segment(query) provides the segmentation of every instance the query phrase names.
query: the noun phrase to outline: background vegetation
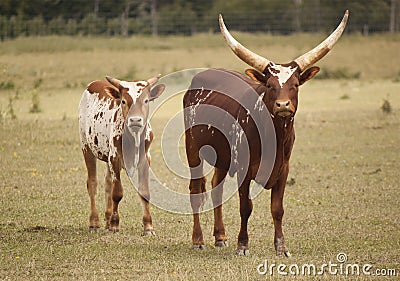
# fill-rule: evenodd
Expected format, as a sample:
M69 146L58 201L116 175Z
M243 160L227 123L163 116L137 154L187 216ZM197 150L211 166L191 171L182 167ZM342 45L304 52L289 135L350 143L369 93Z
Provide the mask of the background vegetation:
M400 31L400 0L394 0L236 0L229 1L221 0L187 0L125 0L121 1L109 0L50 0L1 0L0 5L0 31L1 39L14 38L19 36L68 35L116 35L149 34L157 35L176 34L190 35L200 32L214 32L218 30L216 22L218 13L222 13L225 17L227 23L232 30L255 32L261 31L276 34L288 34L296 32L328 32L337 24L346 9L351 10L350 24L346 32L357 32L365 34L386 31L396 32Z

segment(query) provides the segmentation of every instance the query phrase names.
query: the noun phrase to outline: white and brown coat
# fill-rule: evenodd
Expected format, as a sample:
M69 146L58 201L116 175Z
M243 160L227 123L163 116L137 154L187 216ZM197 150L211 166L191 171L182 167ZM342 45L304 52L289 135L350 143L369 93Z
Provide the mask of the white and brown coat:
M158 76L144 81L122 81L107 76L107 80L95 81L89 84L82 96L79 106L79 128L81 145L88 173L87 186L91 204L90 221L90 230L94 230L100 227L98 212L96 206L95 197L97 190L97 184L96 165L97 159L107 162L107 171L105 179L105 189L106 209L105 214L106 228L115 232L119 230L119 220L118 205L123 195L120 173L123 167L131 178L137 168L138 172L139 193L142 201L144 234L153 234L152 220L149 210L149 197L148 176L150 160L149 147L154 136L148 121L149 111L149 102L159 96L163 91L165 87L162 83L150 89L158 80Z

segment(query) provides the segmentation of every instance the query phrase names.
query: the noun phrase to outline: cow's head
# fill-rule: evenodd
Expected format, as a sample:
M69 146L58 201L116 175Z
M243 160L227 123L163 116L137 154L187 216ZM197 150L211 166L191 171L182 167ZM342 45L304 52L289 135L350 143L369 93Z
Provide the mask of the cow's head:
M330 51L343 33L348 19L348 12L347 10L341 22L334 32L321 43L313 49L287 64L276 64L269 60L253 52L246 48L233 38L227 29L220 14L219 17L220 29L227 43L234 53L242 60L255 69L247 69L246 74L255 81L266 86L266 90L263 99L272 117L291 118L295 115L297 109L298 97L298 87L315 76L319 72L319 67L311 66L318 61Z
M142 134L147 126L147 124L149 113L149 102L155 99L161 95L165 88L165 84L160 84L154 87L153 86L158 80L160 75L144 81L123 81L107 76L106 78L114 87L107 88L108 94L113 96L121 107L124 120L124 136L122 140L122 147L128 147L129 154L124 156L124 160L125 168L130 176L132 177L135 169L138 165L141 139ZM125 135L125 132L130 135Z
M141 133L146 125L149 113L149 102L155 99L161 95L165 88L165 84L160 84L154 87L153 86L158 80L160 76L153 77L145 81L123 81L107 76L106 78L116 89L110 87L109 92L120 104L126 125L130 133L134 136Z

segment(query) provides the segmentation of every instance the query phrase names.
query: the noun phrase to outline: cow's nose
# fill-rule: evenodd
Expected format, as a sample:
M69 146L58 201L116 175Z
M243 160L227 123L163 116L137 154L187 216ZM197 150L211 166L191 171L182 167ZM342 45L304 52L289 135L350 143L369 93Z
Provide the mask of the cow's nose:
M131 116L133 117L129 117L128 122L128 126L135 126L142 127L143 125L143 118L140 116Z
M130 121L133 123L138 123L142 122L142 117L136 116L134 117L130 117Z
M280 101L276 101L276 104L277 108L282 109L288 109L290 105L291 101L290 103L290 100L278 100Z

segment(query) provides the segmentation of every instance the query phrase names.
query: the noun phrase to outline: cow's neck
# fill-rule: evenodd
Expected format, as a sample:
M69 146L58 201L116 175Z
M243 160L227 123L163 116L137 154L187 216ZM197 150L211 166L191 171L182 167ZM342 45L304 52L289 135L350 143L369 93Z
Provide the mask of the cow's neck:
M290 156L291 151L290 147L292 147L294 140L294 119L295 118L292 117L288 118L275 118L273 122L274 122L275 130L277 141L277 156L276 154L277 159L279 159L284 160L284 159L288 160Z
M293 119L285 120L281 118L273 118L273 123L275 128L276 140L277 140L276 145L276 152L274 166L272 172L268 181L263 188L270 189L277 182L284 166L284 164L288 162L290 157L291 152L291 148L293 144L294 140L294 132Z
M127 130L125 130L125 135L122 141L123 143L121 147L123 148L122 158L123 162L123 166L127 172L129 177L133 177L134 173L138 166L141 157L143 157L144 148L145 134L146 129L137 134L133 134Z
M283 118L281 118L277 117L279 118L274 118L273 121L275 129L276 134L278 139L284 142L290 137L293 131L293 127L294 119L293 117Z

